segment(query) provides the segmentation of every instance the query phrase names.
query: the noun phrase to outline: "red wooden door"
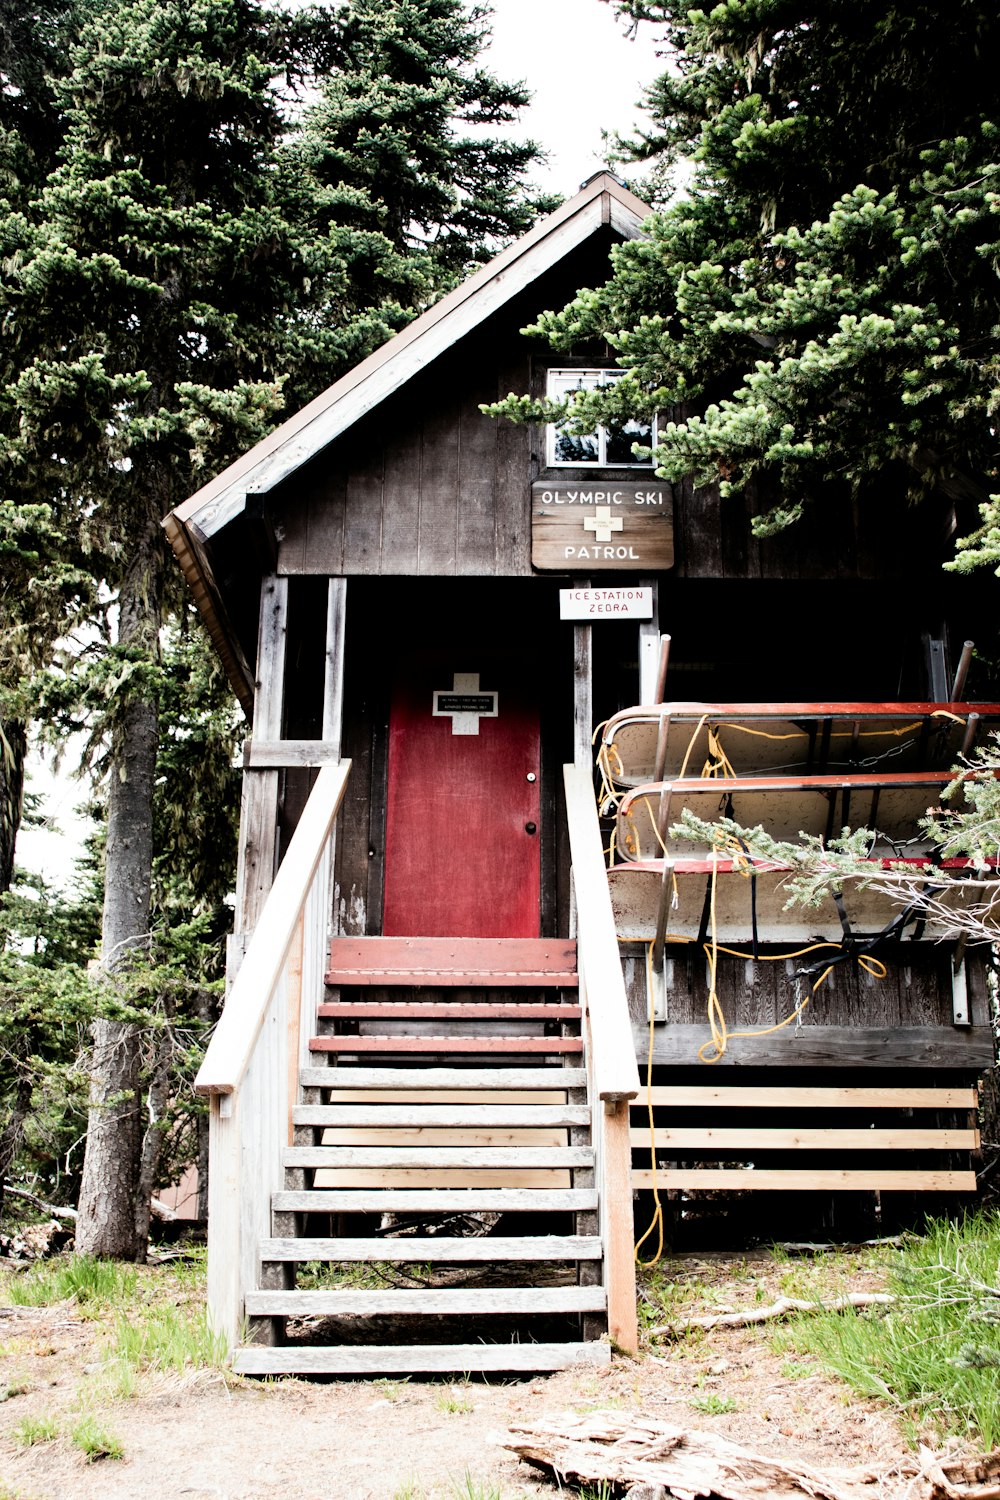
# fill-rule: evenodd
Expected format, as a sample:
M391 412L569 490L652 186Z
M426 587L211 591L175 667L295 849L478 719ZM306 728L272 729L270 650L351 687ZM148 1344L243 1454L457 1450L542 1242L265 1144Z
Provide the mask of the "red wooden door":
M393 687L390 711L383 932L387 935L538 937L540 925L540 739L538 702L530 686L508 664L500 666L474 653L451 668L422 663L400 673Z

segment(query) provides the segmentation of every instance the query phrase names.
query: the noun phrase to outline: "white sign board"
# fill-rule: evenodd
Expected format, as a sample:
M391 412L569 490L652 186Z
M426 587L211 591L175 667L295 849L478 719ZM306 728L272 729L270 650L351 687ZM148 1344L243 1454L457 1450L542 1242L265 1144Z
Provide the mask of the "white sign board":
M560 618L564 620L632 619L651 620L653 615L653 590L649 587L589 587L560 589Z

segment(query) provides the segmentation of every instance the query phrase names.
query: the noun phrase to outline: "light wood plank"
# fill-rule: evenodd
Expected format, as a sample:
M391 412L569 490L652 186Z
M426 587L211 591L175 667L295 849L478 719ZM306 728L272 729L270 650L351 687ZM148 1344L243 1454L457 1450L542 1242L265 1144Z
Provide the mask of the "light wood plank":
M400 1090L340 1088L324 1090L329 1105L350 1105L366 1107L382 1104L397 1107L417 1106L466 1105L483 1107L506 1106L536 1106L540 1105L568 1107L565 1100L565 1091L551 1090L499 1090L495 1091L452 1089L415 1090L405 1095L405 1104L400 1106Z
M315 740L258 740L250 739L244 749L244 768L257 771L316 767L337 762L341 759L339 742Z
M343 577L331 577L328 584L323 716L321 732L322 740L336 751L336 759L341 759L344 692L347 586L347 579Z
M433 1127L449 1129L503 1127L537 1128L588 1125L590 1118L589 1106L472 1104L461 1107L430 1104L369 1106L365 1103L354 1104L300 1105L293 1110L293 1120L296 1125L334 1127Z
M287 1012L286 1085L286 1118L285 1145L294 1145L294 1124L293 1115L297 1095L301 1048L304 944L305 938L305 910L300 914L289 950L287 964L287 983L288 989Z
M561 1189L571 1187L571 1174L568 1170L550 1169L523 1170L496 1168L482 1170L470 1167L458 1174L452 1169L441 1171L430 1169L370 1169L362 1171L347 1169L316 1170L313 1185L318 1188L362 1188L381 1189L431 1188L465 1190L476 1188L503 1189Z
M321 1145L333 1147L384 1147L388 1148L437 1147L460 1147L467 1150L469 1164L474 1164L483 1148L530 1147L563 1147L568 1144L566 1128L475 1128L451 1129L444 1127L406 1126L324 1128Z
M579 1212L596 1210L599 1197L594 1189L524 1190L511 1188L477 1189L445 1189L431 1190L416 1189L350 1190L313 1190L283 1191L272 1196L272 1207L275 1212L387 1212L403 1214L420 1212L461 1213L499 1212Z
M373 1068L331 1067L304 1069L300 1081L306 1087L334 1087L366 1090L372 1088L396 1091L431 1090L442 1088L459 1088L465 1090L525 1090L582 1088L586 1086L586 1073L583 1068L509 1067L485 1068Z
M971 1129L823 1129L796 1129L776 1127L695 1127L691 1128L657 1128L654 1132L656 1148L683 1150L816 1150L979 1150L979 1131ZM638 1128L631 1130L632 1147L650 1148L650 1130Z
M859 1108L890 1109L900 1108L975 1109L978 1104L978 1091L974 1088L925 1087L882 1087L790 1086L754 1087L664 1086L651 1089L653 1106L694 1107L736 1107L745 1106L775 1108Z
M656 1170L656 1184L661 1190L682 1189L816 1190L868 1190L918 1192L976 1191L977 1183L974 1171L953 1171L894 1169L865 1170L835 1169L810 1170L784 1169L677 1168ZM651 1188L654 1184L651 1170L632 1170L632 1187L638 1190Z
M572 1285L546 1288L501 1287L441 1289L330 1289L303 1291L258 1291L247 1294L246 1309L250 1316L411 1316L558 1313L605 1310L606 1300L604 1287Z
M599 1180L601 1196L601 1220L605 1267L605 1279L608 1289L608 1326L612 1339L626 1353L635 1354L638 1349L638 1333L634 1246L635 1234L630 1173L629 1112L621 1107L615 1114L606 1115L598 1122L602 1127L602 1166Z
M352 1167L356 1169L422 1167L459 1169L497 1167L521 1169L544 1167L581 1167L593 1165L593 1152L588 1148L571 1146L494 1148L426 1147L367 1148L310 1146L286 1148L282 1155L284 1166L294 1168Z
M234 1371L244 1375L409 1373L423 1371L453 1371L457 1372L551 1370L582 1366L597 1367L610 1365L611 1351L607 1343L564 1343L547 1344L517 1343L504 1344L295 1347L270 1348L259 1345L238 1350L233 1360Z
M382 1238L268 1238L260 1243L260 1258L263 1263L320 1261L335 1262L417 1263L438 1262L446 1263L597 1260L601 1258L601 1243L595 1236L554 1236L480 1237L411 1236L402 1239Z
M592 1038L593 1092L602 1099L619 1100L639 1095L639 1077L608 884L592 777L589 767L563 766L578 926L578 963L585 976Z

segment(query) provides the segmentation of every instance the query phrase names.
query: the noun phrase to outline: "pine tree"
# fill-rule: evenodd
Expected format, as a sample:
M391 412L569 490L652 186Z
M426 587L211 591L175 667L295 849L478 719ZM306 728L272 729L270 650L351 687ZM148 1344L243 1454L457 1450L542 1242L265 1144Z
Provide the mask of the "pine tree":
M539 154L535 144L507 140L491 132L514 119L529 97L523 86L501 83L481 66L480 54L488 38L488 10L457 0L355 0L343 13L335 50L336 62L289 155L289 167L299 175L304 211L330 251L330 264L313 319L323 333L316 360L303 372L308 380L327 380L364 356L509 240L527 229L547 200L529 197L524 176Z
M63 133L58 166L24 202L9 200L0 216L0 311L11 336L0 413L0 474L54 507L71 557L88 550L92 570L113 601L102 641L44 683L41 712L66 712L74 702L91 716L94 738L106 747L107 801L102 962L126 990L150 943L157 828L155 784L169 759L159 715L171 682L162 655L163 630L178 602L179 583L164 554L161 517L274 423L288 392L310 396L438 293L489 238L519 226L528 210L491 197L496 182L511 190L531 150L496 146L496 178L490 182L487 148L453 139L454 119L475 115L478 89L486 115L499 119L518 99L471 66L482 18L467 19L457 0L391 0L382 16L366 3L313 15L308 24L269 12L255 0L94 0L51 96ZM438 66L449 87L422 123L421 172L463 170L459 192L424 186L405 201L406 223L373 222L389 205L374 192L396 190L384 172L370 195L341 195L340 183L364 178L365 166L346 160L347 132L340 132L338 168L320 180L315 129L306 149L294 142L279 79L320 54L332 58L346 98L360 36L393 32L400 55L417 54L430 38L445 51L421 61L423 79ZM144 1255L152 1165L142 1141L142 1031L127 1009L94 1022L91 1106L77 1236L80 1251L131 1258ZM416 140L421 88L399 95L391 129L404 140L404 103L413 115ZM372 72L358 94L376 96L384 83ZM434 130L447 147L433 159Z
M658 460L666 478L690 474L730 492L754 478L775 497L774 509L757 523L761 533L786 525L834 487L873 501L888 488L917 498L937 489L960 501L986 502L998 461L995 423L1000 305L996 272L996 192L1000 173L993 64L1000 38L1000 16L979 0L960 0L946 18L929 2L888 10L853 0L820 6L801 0L732 0L709 11L692 11L673 0L620 0L619 12L660 25L675 53L674 64L651 92L654 128L625 154L654 161L661 193L684 163L689 176L680 196L649 222L649 238L621 247L608 288L582 295L568 310L540 321L558 347L606 334L634 378L615 388L615 404L676 417L661 426Z

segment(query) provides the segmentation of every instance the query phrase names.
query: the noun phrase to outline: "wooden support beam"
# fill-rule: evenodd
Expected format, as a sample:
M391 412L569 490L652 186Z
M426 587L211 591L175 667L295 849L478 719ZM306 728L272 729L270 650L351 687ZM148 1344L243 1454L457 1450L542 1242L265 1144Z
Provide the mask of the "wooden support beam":
M274 878L276 857L279 774L278 770L245 772L243 782L234 928L237 933L250 933L254 928ZM272 742L281 739L284 695L285 654L288 602L288 579L272 575L263 581L260 606L253 728L254 740Z

